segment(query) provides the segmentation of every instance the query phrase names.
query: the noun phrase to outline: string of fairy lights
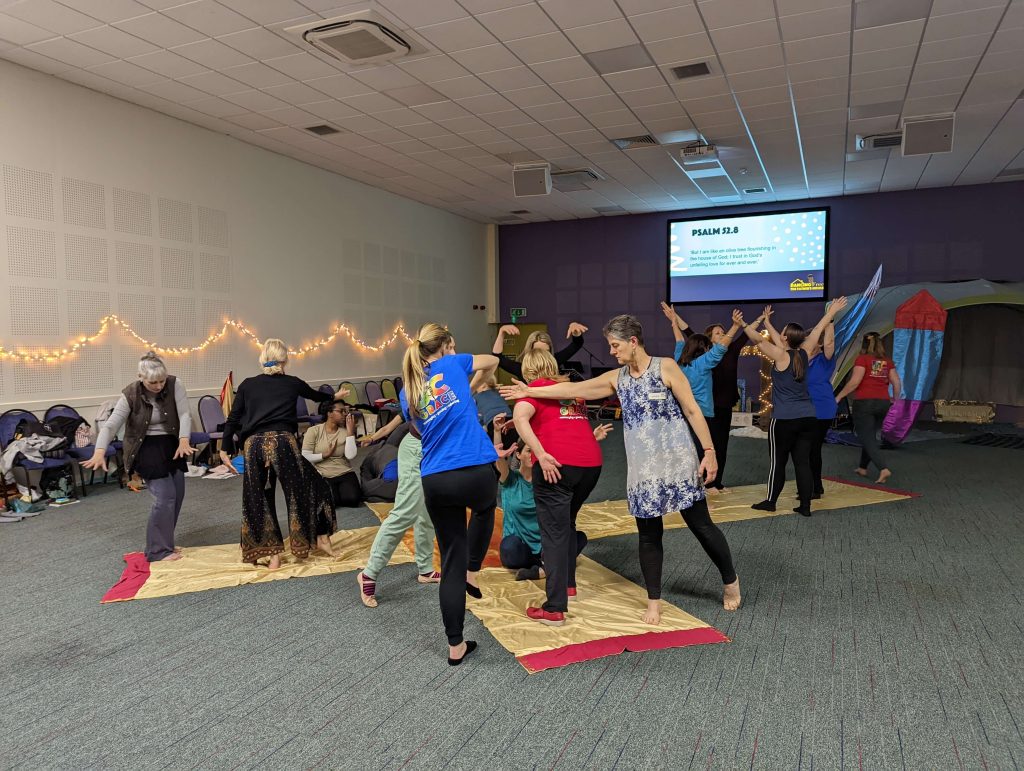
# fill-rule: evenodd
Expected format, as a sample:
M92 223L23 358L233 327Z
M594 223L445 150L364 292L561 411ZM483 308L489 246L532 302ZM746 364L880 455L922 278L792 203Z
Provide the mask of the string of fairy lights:
M190 346L163 346L147 339L134 330L128 322L115 315L109 315L101 318L98 330L92 335L81 337L59 349L27 351L8 349L0 344L0 359L14 360L26 363L59 363L73 356L105 335L112 328L118 328L134 339L144 347L162 356L183 356L203 351L226 336L232 329L251 341L255 347L262 347L263 342L255 332L237 319L227 319L219 331L211 334L199 344ZM332 326L327 335L288 352L290 357L299 357L314 353L330 345L339 338L345 338L356 349L366 353L380 353L401 340L406 344L413 342L403 325L399 323L388 336L375 345L362 339L347 324L339 323Z
M759 374L760 378L760 392L758 398L760 408L756 416L760 419L766 417L772 408L772 391L771 368L772 358L760 350L758 346L752 344L743 347L740 355L749 356L757 356L760 360ZM767 337L767 331L762 331L762 335Z

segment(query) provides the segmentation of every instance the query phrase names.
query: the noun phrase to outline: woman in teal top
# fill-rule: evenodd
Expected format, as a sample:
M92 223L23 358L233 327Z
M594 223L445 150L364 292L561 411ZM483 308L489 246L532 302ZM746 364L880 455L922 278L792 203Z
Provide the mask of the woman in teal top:
M736 334L742 327L742 316L738 310L734 310L732 316L733 322L732 326L719 343L712 344L710 338L702 334L693 334L687 339L673 318L674 313L665 312L671 323L676 343L673 357L677 362L689 382L695 399L705 417L713 418L715 414L712 384L712 371L725 355Z

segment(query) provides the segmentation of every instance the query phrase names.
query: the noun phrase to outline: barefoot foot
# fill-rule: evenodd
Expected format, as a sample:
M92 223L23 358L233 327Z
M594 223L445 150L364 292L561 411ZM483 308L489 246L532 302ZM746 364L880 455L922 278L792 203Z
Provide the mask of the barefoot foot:
M859 467L855 469L855 473L858 475L862 477L866 477L868 474L867 469Z
M741 601L741 595L738 577L733 583L724 585L723 592L723 606L726 611L735 611L740 607Z
M331 557L336 557L337 555L333 549L331 544L330 537L326 535L317 536L317 548Z
M174 561L182 559L182 555L176 551L164 557L158 561Z
M892 475L892 472L888 469L883 469L875 483L880 485L885 484Z
M268 566L268 570L276 570L280 569L281 565L281 556L278 554L272 556L269 561Z
M660 606L660 600L648 600L648 605L646 610L642 617L642 621L647 624L656 625L660 624L661 619Z

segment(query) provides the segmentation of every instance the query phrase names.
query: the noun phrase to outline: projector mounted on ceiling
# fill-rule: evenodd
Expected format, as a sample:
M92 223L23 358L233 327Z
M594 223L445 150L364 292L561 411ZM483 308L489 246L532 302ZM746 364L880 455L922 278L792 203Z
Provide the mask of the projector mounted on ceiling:
M699 142L689 144L681 148L680 153L680 158L684 164L702 163L712 160L718 160L718 148L714 145Z
M348 64L364 65L401 58L414 52L414 45L390 26L388 21L372 11L365 11L331 19L289 28L286 31L301 37L305 42L325 54Z

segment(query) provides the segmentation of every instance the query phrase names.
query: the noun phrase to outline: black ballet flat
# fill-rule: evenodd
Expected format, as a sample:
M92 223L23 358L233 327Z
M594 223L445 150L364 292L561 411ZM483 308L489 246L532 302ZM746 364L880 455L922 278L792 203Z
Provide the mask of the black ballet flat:
M482 599L483 596L481 590L477 587L474 586L467 581L466 584L466 591L467 595L476 599Z
M456 666L462 663L477 647L477 642L466 640L466 650L462 657L458 659L448 658L448 664L451 666Z
M797 513L805 517L809 517L813 515L810 508L799 507L795 507L793 510L794 513Z

